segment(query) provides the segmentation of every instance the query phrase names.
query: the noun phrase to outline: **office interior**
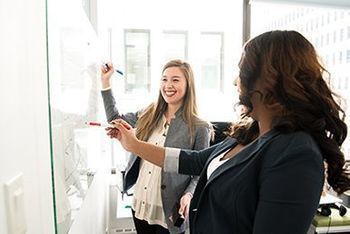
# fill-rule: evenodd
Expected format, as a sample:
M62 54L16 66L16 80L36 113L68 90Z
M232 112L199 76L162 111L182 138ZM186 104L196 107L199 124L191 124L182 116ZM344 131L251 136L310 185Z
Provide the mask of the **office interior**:
M299 31L314 44L322 61L331 74L328 81L334 91L342 97L341 101L347 115L350 115L350 27L350 0L243 0L165 1L76 0L1 0L0 9L1 42L0 47L0 98L2 109L0 125L1 132L0 163L0 233L57 234L69 233L73 234L88 233L98 234L135 233L129 208L131 197L120 192L122 176L128 155L116 141L108 138L103 128L87 126L86 121L106 122L100 91L100 65L110 60L122 73L113 75L113 89L118 99L120 111L124 113L141 109L157 97L162 66L170 59L177 58L189 61L195 72L199 113L205 119L212 122L228 123L236 119L235 103L239 100L233 82L238 73L238 64L243 44L250 38L268 30L279 29L291 29ZM348 136L343 146L346 159L350 160L350 141Z

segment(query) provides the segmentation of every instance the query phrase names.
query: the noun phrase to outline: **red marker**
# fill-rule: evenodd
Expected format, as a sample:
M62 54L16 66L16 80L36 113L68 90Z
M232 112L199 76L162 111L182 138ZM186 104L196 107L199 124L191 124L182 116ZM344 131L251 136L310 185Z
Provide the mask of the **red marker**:
M103 123L97 122L89 121L84 123L87 124L85 125L100 127L113 127L109 124L107 123Z
M129 125L126 123L122 123L124 127L128 130L130 130L130 125Z
M98 122L88 121L89 122L85 122L85 124L90 126L105 127L112 127L113 129L113 125L111 125L107 123L102 123ZM130 126L126 124L123 124L124 127L128 130L130 130Z

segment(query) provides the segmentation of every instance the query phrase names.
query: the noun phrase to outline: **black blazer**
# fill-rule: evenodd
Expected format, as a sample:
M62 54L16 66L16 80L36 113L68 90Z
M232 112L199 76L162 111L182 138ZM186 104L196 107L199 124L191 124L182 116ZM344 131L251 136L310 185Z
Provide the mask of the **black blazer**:
M287 134L281 134L273 130L252 143L222 165L207 180L207 168L210 161L218 155L228 149L234 147L237 143L235 139L229 137L222 142L199 152L186 150L181 150L179 158L179 173L201 175L190 206L190 225L191 233L246 234L250 233L259 234L306 234L318 205L324 181L324 170L322 156L317 145L310 135L303 132L298 132Z

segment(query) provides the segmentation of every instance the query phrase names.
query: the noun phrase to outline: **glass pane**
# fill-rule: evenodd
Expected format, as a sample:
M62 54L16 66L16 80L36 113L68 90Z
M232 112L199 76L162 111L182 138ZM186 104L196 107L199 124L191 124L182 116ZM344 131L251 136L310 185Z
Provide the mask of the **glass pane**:
M348 68L350 64L350 9L345 9L324 7L324 8L312 6L300 5L290 4L292 5L265 3L254 3L252 6L252 20L251 25L252 37L265 31L277 29L285 30L288 29L299 31L301 33L312 42L316 49L327 70L330 72L331 76L329 81L333 91L340 95L344 99L341 103L348 117L350 113L350 109L347 104L350 99L350 90L349 83L350 71ZM346 159L350 159L350 139L348 136L343 145L345 155ZM349 126L350 123L349 117L345 120Z
M163 49L164 57L163 61L164 65L167 61L174 59L178 59L187 60L187 33L185 32L164 32L163 35L163 41L164 45Z
M223 33L202 33L200 41L202 50L201 73L202 80L201 81L201 87L207 89L217 90L221 90L223 65L222 57L223 55Z
M86 126L86 121L97 121L104 118L99 118L101 107L99 99L99 90L97 85L99 72L98 70L99 62L97 50L97 37L83 9L82 2L63 0L61 1L48 1L48 41L49 49L48 53L49 71L49 92L52 152L52 160L54 164L54 186L56 231L60 234L68 232L77 217L96 175L102 168L106 168L104 159L108 154L108 149L110 142L106 136L104 129Z
M150 91L149 63L149 32L145 31L126 31L125 36L126 66L126 92L141 93L145 91L145 90Z
M242 11L243 1L222 0L218 2L208 1L195 1L179 0L175 2L165 1L160 4L156 1L110 1L106 4L101 4L99 10L104 13L99 16L99 36L104 45L110 44L106 52L116 66L124 70L125 77L117 76L112 82L112 89L117 102L117 107L121 113L134 112L142 110L158 98L162 69L166 62L171 59L183 59L189 62L194 72L198 107L201 118L210 121L230 121L235 118L234 105L238 100L237 94L233 82L238 73L238 62L241 54L242 40ZM110 230L118 232L125 230L133 230L134 226L132 220L130 209L132 197L124 195L123 200L120 194L120 189L116 188L111 196ZM115 165L117 174L121 174L127 162L126 158L119 155L124 155L124 149L115 149ZM204 35L203 32L211 32ZM202 88L202 79L204 84Z
M162 68L167 60L176 58L185 59L192 66L196 82L198 107L201 117L208 120L229 121L236 117L233 112L233 106L238 100L233 82L238 73L238 62L241 54L242 42L242 13L243 1L221 0L217 2L207 1L199 3L195 1L180 0L173 3L159 5L157 1L137 1L137 8L135 8L136 1L110 1L108 5L101 4L100 11L105 13L100 15L99 36L103 36L104 44L108 44L108 27L113 31L110 52L113 63L124 69L126 76L121 79L113 79L113 85L114 94L118 99L118 106L123 113L130 111L138 111L157 99ZM143 48L137 49L128 40L136 33L149 33L149 37L143 35L143 40L148 42L142 44ZM143 77L135 78L137 70ZM134 84L135 79L141 79L138 84ZM131 34L126 40L125 33ZM172 13L179 16L175 17L171 16ZM130 64L137 67L129 68ZM118 9L118 14L115 14L115 9ZM156 4L160 8L153 8ZM145 60L149 61L147 67ZM141 70L142 66L147 70ZM232 108L221 108L227 106Z

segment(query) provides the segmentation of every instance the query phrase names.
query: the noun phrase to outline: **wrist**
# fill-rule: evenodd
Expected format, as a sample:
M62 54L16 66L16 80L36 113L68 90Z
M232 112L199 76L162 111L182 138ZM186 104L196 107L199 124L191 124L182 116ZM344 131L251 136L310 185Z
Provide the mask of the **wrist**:
M183 195L185 196L185 195L190 197L192 199L193 198L193 194L191 192L187 192Z
M140 140L136 138L132 144L131 145L131 150L130 148L131 152L133 152L134 154L138 154L139 149L140 150L142 151L142 141L140 141Z
M111 87L111 84L109 80L102 80L101 84L102 82L101 87L103 89L107 89Z

